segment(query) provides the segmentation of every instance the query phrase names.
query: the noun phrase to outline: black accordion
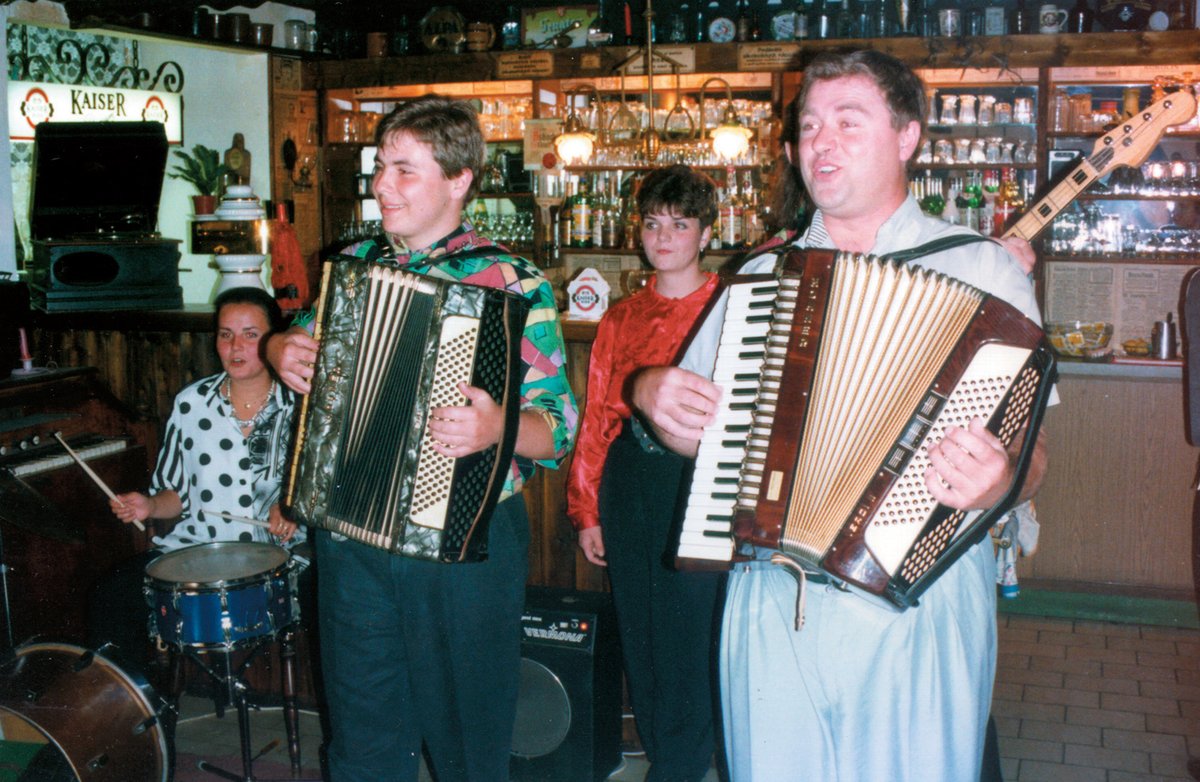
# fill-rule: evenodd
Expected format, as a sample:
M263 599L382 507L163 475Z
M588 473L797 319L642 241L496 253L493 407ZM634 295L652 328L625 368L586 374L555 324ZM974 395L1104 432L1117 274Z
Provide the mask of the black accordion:
M522 298L498 289L446 281L408 272L387 264L341 255L325 265L314 330L319 346L311 392L302 404L286 498L295 521L326 529L389 552L436 562L473 562L487 558L487 525L510 468L516 438L522 376L520 346L529 304ZM456 386L461 382L486 390L505 412L505 429L500 443L457 459L434 452L426 425L432 408L468 404Z
M914 605L918 596L1001 517L1017 498L1055 375L1054 360L1040 327L1006 303L951 277L873 257L822 250L790 251L782 261L782 274L733 277L712 379L724 390L717 419L702 435L682 522L676 557L681 568L725 564L744 555L745 545L776 551L800 565L902 608ZM965 426L978 417L1007 447L1024 427L1027 432L1017 458L1017 482L996 506L977 514L936 503L923 482L930 448L950 425Z

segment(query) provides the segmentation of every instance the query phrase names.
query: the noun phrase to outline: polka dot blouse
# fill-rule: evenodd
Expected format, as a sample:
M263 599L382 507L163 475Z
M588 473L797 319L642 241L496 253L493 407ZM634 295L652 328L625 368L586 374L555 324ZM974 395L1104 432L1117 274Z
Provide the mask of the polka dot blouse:
M244 436L233 415L232 406L221 397L220 388L226 376L224 372L196 381L179 392L165 430L156 468L151 480L151 494L174 489L182 501L182 514L170 534L153 539L156 545L168 551L190 545L221 541L276 542L267 529L218 517L219 512L265 520L272 504L278 501L290 448L292 415L296 400L295 394L278 383L249 436ZM302 527L293 538L292 545L304 538Z

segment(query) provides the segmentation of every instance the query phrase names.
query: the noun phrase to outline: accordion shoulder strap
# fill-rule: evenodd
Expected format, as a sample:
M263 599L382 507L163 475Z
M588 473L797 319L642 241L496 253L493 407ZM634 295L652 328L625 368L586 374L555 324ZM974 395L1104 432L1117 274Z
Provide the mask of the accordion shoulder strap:
M363 242L355 252L354 257L369 261L395 261L395 252L385 234L380 234L368 242ZM519 257L500 245L493 244L484 246L475 247L459 252L429 259L430 261L439 263L448 260L465 260L480 257Z
M927 256L959 247L984 242L992 242L998 244L994 239L977 234L957 234L938 238L909 249L886 254L881 257L903 264ZM783 244L766 249L758 255L772 254L776 256L775 274L779 274L782 259L786 251L794 248L789 244Z
M976 234L957 234L939 238L910 249L887 254L882 257L902 264L923 257L959 247L982 242L995 242L991 238Z

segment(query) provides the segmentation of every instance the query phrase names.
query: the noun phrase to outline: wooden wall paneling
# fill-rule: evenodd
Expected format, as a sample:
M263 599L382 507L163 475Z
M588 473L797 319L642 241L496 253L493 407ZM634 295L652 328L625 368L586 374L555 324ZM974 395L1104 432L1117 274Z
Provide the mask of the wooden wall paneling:
M1048 411L1045 422L1050 458L1046 479L1035 501L1041 526L1040 546L1034 556L1019 561L1019 574L1043 582L1081 582L1191 594L1191 510L1196 452L1185 443L1182 413L1182 383L1177 380L1132 380L1128 378L1065 376L1057 384L1062 403Z
M302 253L305 259L311 292L314 296L319 282L320 255L329 238L324 234L321 218L320 173L322 169L320 120L319 109L311 68L296 58L274 56L270 59L272 76L270 104L271 146L271 197L277 201L293 201L293 221ZM296 145L298 161L291 172L283 165L282 148L288 138ZM301 169L307 159L311 169L307 182L301 179Z

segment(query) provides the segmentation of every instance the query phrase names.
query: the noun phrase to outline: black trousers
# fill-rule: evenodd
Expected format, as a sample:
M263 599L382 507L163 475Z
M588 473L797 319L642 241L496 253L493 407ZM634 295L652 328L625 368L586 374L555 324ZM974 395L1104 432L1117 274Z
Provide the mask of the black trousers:
M468 564L439 564L396 555L350 540L335 541L327 531L316 532L323 680L330 724L328 755L332 782L416 782L422 743L428 751L438 781L507 780L519 682L520 658L520 619L524 604L529 528L523 497L516 495L500 503L491 518L487 561Z
M700 780L710 767L716 743L716 716L719 698L715 680L715 657L719 623L719 604L725 577L719 572L678 572L665 561L672 549L672 529L686 460L674 454L656 455L643 451L626 427L610 448L599 492L600 515L628 685L639 735L651 766L647 782Z

